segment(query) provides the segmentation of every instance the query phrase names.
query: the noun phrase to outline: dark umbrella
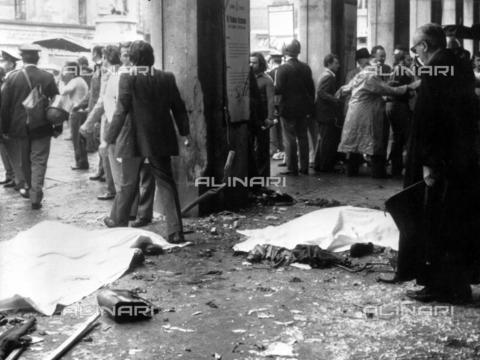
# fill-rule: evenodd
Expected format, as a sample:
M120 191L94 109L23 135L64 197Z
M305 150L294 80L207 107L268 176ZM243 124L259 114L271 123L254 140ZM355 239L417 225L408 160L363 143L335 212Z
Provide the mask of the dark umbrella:
M46 48L51 49L55 49L67 51L72 52L89 52L90 49L80 44L74 40L63 37L58 37L54 38L48 38L35 41L34 43Z

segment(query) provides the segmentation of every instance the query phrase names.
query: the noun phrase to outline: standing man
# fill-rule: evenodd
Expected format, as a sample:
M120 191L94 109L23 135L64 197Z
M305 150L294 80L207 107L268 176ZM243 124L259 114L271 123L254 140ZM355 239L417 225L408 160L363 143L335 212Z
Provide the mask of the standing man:
M9 141L3 138L0 131L0 155L5 171L5 179L0 181L0 185L2 185L6 188L15 187L15 180L14 167L9 154ZM6 51L2 51L2 66L5 71L5 75L2 77L1 82L2 88L4 83L10 75L16 68L16 62L20 59L12 55Z
M97 102L100 95L102 78L104 74L103 63L103 47L99 46L94 46L92 50L92 60L94 64L94 69L92 77L90 81L90 90L89 95L88 106L87 110L89 114L92 112ZM105 181L105 176L104 165L99 151L99 161L97 171L94 175L90 177L90 180L95 181ZM100 142L100 124L98 123L95 127L93 134L90 136L95 143L97 150Z
M319 137L315 159L315 170L319 172L333 172L337 158L337 149L340 141L342 128L341 123L341 109L342 101L335 96L337 89L337 85L336 74L340 68L340 62L336 55L330 54L325 57L324 62L325 71L320 78L317 89L316 112L316 119L319 125Z
M114 144L127 119L127 114L131 114L135 152L138 156L140 165L145 158L149 160L156 183L167 225L167 238L170 243L177 243L184 242L183 226L179 198L171 167L171 156L178 155L179 151L174 123L175 123L181 136L186 136L185 146L189 146L190 140L189 122L186 108L177 87L174 75L154 68L154 52L150 44L139 40L132 43L130 50L130 59L135 67L144 69L148 67L150 71L140 71L122 74L120 78L118 102L116 110L111 123L106 132L106 141L110 144ZM137 191L129 191L122 186L119 190L115 202L125 207L124 213L129 213ZM105 222L108 227L109 218L105 218Z
M59 135L62 131L61 126L53 128L47 120L44 125L31 130L27 124L27 114L22 103L28 97L33 87L40 86L43 95L49 100L59 93L53 75L43 70L37 68L39 57L40 47L33 45L20 46L21 57L24 65L23 69L12 74L7 80L2 90L1 119L1 132L16 143L13 159L15 166L15 173L20 173L24 179L24 188L20 190L21 195L26 198L30 197L32 209L37 210L42 207L43 187L50 150L51 137Z
M386 64L385 65L386 57L386 52L384 47L380 45L377 45L372 48L371 52L372 60L372 65L376 65L379 69L379 74L384 81L388 81L389 78L392 71L392 67Z
M270 124L273 124L274 116L274 89L273 80L265 72L267 69L267 63L262 53L255 52L250 55L250 65L254 73L257 84L260 94L259 114L256 115L260 117L259 121L263 126L254 128L254 135L255 139L254 144L255 161L256 165L257 175L263 177L270 177L269 132Z
M286 62L278 68L276 76L275 88L283 129L284 137L286 141L286 155L287 171L280 173L283 175L298 175L299 171L299 167L297 153L297 140L298 142L300 161L300 173L304 174L308 174L309 165L308 120L313 114L314 106L315 88L310 67L297 59L301 51L301 43L297 40L293 40L289 45L284 48L284 54L286 57Z
M273 125L270 129L270 151L273 160L281 160L284 162L285 155L285 151L283 139L282 128L281 122L277 119L277 123ZM269 61L269 69L267 73L274 82L278 68L282 63L283 59L283 55L279 54L271 54ZM278 116L278 110L276 106L274 108L274 116L276 119Z
M413 116L412 133L409 142L405 181L405 187L424 181L425 197L420 195L419 216L415 217L416 228L411 234L400 232L399 256L395 281L405 281L416 279L417 284L425 286L422 290L407 292L407 296L415 300L463 303L471 300L471 283L478 283L479 255L479 207L479 173L475 145L478 135L476 124L478 116L478 105L474 92L474 77L471 66L466 66L465 62L457 57L452 50L446 48L445 32L438 24L427 24L417 29L411 51L417 54L423 65L434 69L439 67L453 69L447 72L422 71L417 101Z
M386 114L389 121L392 132L392 138L393 138L390 155L391 167L391 175L394 177L401 177L404 166L403 161L403 153L409 136L411 120L411 113L409 105L410 98L409 93L405 95L387 98L386 109ZM404 85L408 85L414 81L414 75L408 67L408 63L407 54L409 57L408 50L397 48L394 53L394 68L389 83L390 86L396 87Z
M71 128L71 134L74 151L75 164L70 168L73 170L89 170L89 165L86 144L86 140L79 132L80 127L85 121L87 117L87 112L80 110L81 104L87 99L88 91L88 87L87 83L81 75L81 66L76 62L67 62L63 68L62 73L62 79L65 85L62 90L61 95L63 95L65 109L70 113L69 120Z

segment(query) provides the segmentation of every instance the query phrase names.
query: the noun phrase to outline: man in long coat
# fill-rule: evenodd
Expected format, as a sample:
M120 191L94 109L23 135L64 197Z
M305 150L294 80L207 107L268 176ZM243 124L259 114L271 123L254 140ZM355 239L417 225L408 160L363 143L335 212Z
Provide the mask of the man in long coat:
M421 290L409 292L407 296L424 302L436 300L462 304L472 298L470 284L478 282L479 257L478 244L479 231L478 189L480 181L475 144L478 138L476 123L478 113L474 90L474 77L471 67L465 67L451 50L446 49L445 33L439 25L427 24L417 30L412 51L417 53L424 66L421 72L421 80L414 114L406 168L405 187L421 182L411 200L416 202L417 215L407 228L400 227L401 232L397 273L394 280L401 281L416 279L418 284L426 286ZM399 224L403 219L393 217ZM411 203L403 206L413 207Z

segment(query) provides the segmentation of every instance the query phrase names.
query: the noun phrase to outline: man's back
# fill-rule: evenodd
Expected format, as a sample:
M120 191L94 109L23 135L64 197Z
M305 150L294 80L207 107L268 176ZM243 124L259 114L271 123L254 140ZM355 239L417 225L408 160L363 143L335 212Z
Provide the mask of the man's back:
M43 93L49 100L59 93L53 75L32 65L28 65L23 68L11 74L6 81L2 90L2 96L1 119L3 132L12 137L22 138L28 136L26 123L27 115L22 103L28 96L31 90L26 75L27 75L33 88L39 84ZM52 128L48 123L44 126L35 130L35 136L39 137L51 135Z
M292 58L278 68L275 78L275 93L281 96L281 101L279 105L280 111L280 115L287 118L297 118L306 116L312 114L314 101L315 91L311 70L309 66L295 58Z

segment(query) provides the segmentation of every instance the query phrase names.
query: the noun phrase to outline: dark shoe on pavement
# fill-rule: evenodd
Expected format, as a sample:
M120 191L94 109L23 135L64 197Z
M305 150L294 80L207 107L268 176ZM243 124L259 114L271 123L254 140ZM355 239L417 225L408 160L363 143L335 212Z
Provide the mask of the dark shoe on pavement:
M113 200L115 198L115 194L109 193L105 193L105 194L97 196L97 199L100 200L105 201L109 200Z
M282 163L278 164L278 167L285 167L288 165L285 163Z
M32 203L31 206L32 210L40 210L42 208L42 204L40 203Z
M72 166L71 169L74 170L87 170L90 168L87 166L80 166L74 165L76 166Z
M281 174L279 175L285 175L298 176L298 171L284 171L279 173Z
M29 190L24 188L23 188L19 190L19 192L22 197L27 199L30 198Z
M152 222L152 220L150 219L144 219L140 218L135 220L129 225L134 228L138 228L146 226Z
M5 180L0 181L0 185L4 185L8 183L13 181L13 179L6 178Z
M96 181L105 182L105 180L104 176L100 174L96 174L96 175L90 177L89 179L92 181Z
M427 302L431 302L436 300L436 298L435 293L425 286L422 290L416 291L412 291L410 290L406 292L406 296L413 300L414 300L427 303Z
M103 221L105 225L109 228L121 227L119 226L121 225L117 225L114 220L109 217L105 217Z
M16 185L14 181L15 180L10 180L10 181L4 184L3 187L6 188L14 188Z
M405 281L401 279L396 275L394 275L394 276L390 278L385 278L387 277L380 276L377 278L377 282L391 284L398 284L403 282Z
M168 242L174 244L186 243L185 242L184 236L182 232L175 232L177 233L170 234L168 237Z

